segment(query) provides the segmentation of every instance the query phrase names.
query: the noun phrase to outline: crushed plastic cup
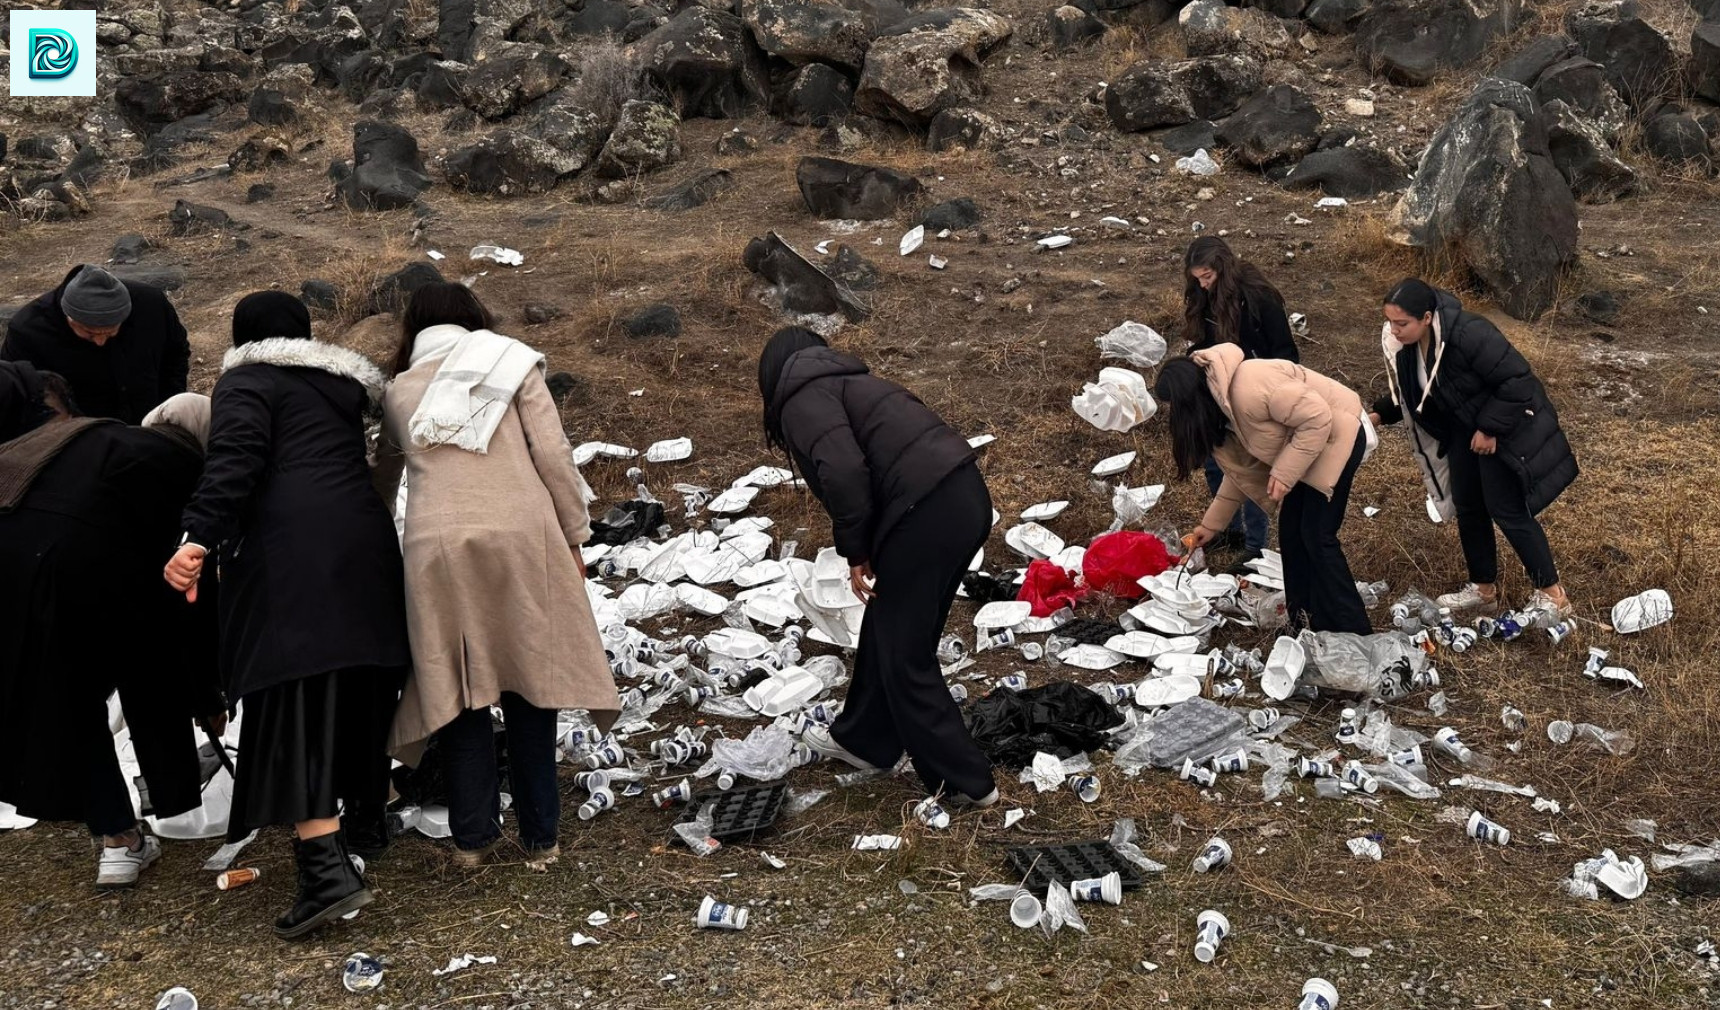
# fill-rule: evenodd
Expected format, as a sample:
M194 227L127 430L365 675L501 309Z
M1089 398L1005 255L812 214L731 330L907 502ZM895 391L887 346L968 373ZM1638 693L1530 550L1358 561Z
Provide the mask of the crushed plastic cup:
M173 987L161 994L158 998L155 1010L199 1010L199 1004L197 998L187 989L183 987Z
M1180 778L1186 781L1192 781L1206 787L1214 786L1217 781L1217 774L1209 768L1196 764L1191 757L1185 760L1178 773Z
M1345 764L1341 778L1345 782L1369 794L1377 793L1380 787L1379 780L1366 771L1359 761L1350 761Z
M1196 151L1194 155L1180 158L1175 162L1175 168L1182 173L1205 177L1219 174L1220 167L1204 148Z
M1570 620L1566 620L1557 623L1546 629L1554 646L1560 645L1567 638L1576 631L1576 623Z
M1466 652L1477 644L1479 640L1479 635L1474 629L1465 627L1453 629L1450 634L1448 644L1453 652L1461 654Z
M1456 759L1459 763L1467 765L1473 762L1474 758L1473 751L1461 740L1457 731L1452 727L1446 726L1437 731L1434 737L1434 743L1439 750Z
M1521 732L1527 728L1528 722L1526 715L1520 710L1510 705L1504 705L1501 710L1501 723L1505 728L1514 732Z
M1297 767L1299 776L1303 778L1329 779L1337 777L1336 767L1331 760L1313 759L1303 757L1298 759Z
M1019 644L1019 651L1025 661L1030 662L1037 662L1043 659L1045 650L1043 644L1036 642L1024 642Z
M1567 720L1554 720L1549 723L1547 729L1547 736L1552 743L1563 746L1567 744L1573 739L1575 727L1573 723Z
M597 770L616 766L623 763L625 756L619 743L612 738L604 741L585 757L585 763L588 769Z
M1122 899L1122 890L1120 872L1113 871L1100 877L1075 881L1070 887L1070 892L1074 900L1086 902L1102 902L1114 905L1120 904Z
M939 642L937 657L941 665L946 666L953 665L966 657L968 652L967 647L960 637L953 635L947 635Z
M1011 902L1009 909L1010 919L1018 928L1027 929L1038 925L1044 913L1043 903L1035 896L1023 889Z
M523 254L516 250L492 244L481 244L472 248L469 255L470 260L488 260L502 265L519 266L523 264Z
M609 786L611 781L609 772L601 770L577 772L574 777L575 786L591 791Z
M1220 837L1214 837L1208 841L1192 862L1192 868L1199 873L1206 873L1225 867L1231 863L1233 856L1232 850L1228 843Z
M347 991L357 993L374 991L382 986L384 978L385 967L379 960L364 952L358 952L349 956L345 961L342 974L342 984Z
M1281 713L1275 708L1268 707L1250 711L1247 717L1250 727L1256 731L1265 731L1278 721Z
M1511 833L1508 829L1487 818L1478 810L1471 814L1465 826L1466 834L1470 837L1496 846L1505 846L1510 844Z
M1015 646L1017 642L1014 631L1005 628L981 632L977 637L975 651L984 652L998 648L1009 648Z
M684 778L678 783L653 793L652 798L653 804L662 809L668 809L674 806L691 802L693 795L693 790L689 778Z
M1202 963L1211 963L1215 958L1220 944L1230 933L1231 927L1227 918L1221 913L1211 909L1201 912L1197 918L1197 938L1194 948L1196 959Z
M253 868L238 868L225 871L219 874L216 879L216 885L219 890L224 891L232 890L254 882L260 877L260 870Z
M1100 798L1102 788L1099 779L1094 775L1087 774L1073 776L1069 782L1070 787L1084 803L1094 803Z
M1378 841L1372 838L1364 836L1349 839L1346 844L1353 857L1357 859L1369 859L1377 862L1383 858L1383 851Z
M1526 623L1521 615L1512 612L1508 612L1500 615L1496 622L1496 634L1499 639L1506 642L1513 642L1522 635L1525 629Z
M958 683L948 685L949 692L953 700L959 703L968 701L969 693L966 686Z
M1245 773L1249 767L1248 755L1245 749L1239 749L1233 753L1216 756L1212 759L1211 765L1213 772L1221 774L1236 774Z
M936 830L942 830L947 828L951 821L950 815L942 806L935 796L929 796L922 800L914 807L913 814L916 820L926 826Z
M1606 667L1609 656L1608 650L1597 647L1589 647L1588 654L1583 673L1591 680L1597 678L1601 670Z
M1338 991L1332 983L1322 978L1309 978L1305 983L1302 992L1302 997L1297 1010L1336 1010L1340 1001Z
M1420 745L1417 744L1395 751L1388 755L1388 760L1393 764L1408 768L1422 767L1426 764L1424 754Z
M716 901L713 897L705 895L695 916L695 928L708 929L742 930L746 928L750 912L746 907L736 906Z
M615 803L614 793L607 787L601 787L591 791L590 795L586 802L579 806L577 813L580 820L591 820L604 811L612 809Z
M1493 639L1499 632L1499 624L1494 618L1487 616L1480 616L1473 621L1471 626L1481 639Z

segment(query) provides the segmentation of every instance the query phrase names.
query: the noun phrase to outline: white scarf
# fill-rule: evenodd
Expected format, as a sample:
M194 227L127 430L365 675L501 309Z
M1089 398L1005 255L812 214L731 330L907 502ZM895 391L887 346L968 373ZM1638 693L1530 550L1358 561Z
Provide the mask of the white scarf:
M471 331L456 325L439 325L426 328L417 335L411 359L412 365L446 355L408 424L408 439L417 449L446 444L483 455L519 388L533 368L544 369L544 356L517 340L485 330Z

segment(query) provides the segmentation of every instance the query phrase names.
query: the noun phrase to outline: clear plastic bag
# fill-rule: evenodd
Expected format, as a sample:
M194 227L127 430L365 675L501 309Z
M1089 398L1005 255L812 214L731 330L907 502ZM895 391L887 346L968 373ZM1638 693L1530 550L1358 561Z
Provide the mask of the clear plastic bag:
M1167 341L1151 327L1132 321L1126 321L1094 341L1103 358L1120 359L1142 368L1154 368L1162 362L1168 350Z

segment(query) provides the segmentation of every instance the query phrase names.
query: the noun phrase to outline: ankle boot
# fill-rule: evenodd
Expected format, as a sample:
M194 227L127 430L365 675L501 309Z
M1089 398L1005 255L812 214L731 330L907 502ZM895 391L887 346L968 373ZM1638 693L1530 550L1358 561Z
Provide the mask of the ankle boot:
M295 854L298 870L298 897L293 907L275 921L276 935L284 939L294 939L307 935L323 925L370 903L374 896L350 859L342 832L336 832L306 840L295 840Z

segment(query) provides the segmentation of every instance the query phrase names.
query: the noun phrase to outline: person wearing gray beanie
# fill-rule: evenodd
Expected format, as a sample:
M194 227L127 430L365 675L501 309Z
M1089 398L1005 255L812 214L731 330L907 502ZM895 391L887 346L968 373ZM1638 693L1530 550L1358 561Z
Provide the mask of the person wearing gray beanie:
M87 416L117 419L136 426L153 407L187 389L190 350L186 331L166 294L151 285L122 279L99 266L86 264L73 267L58 287L19 309L8 324L4 341L0 346L0 360L28 362L36 368L63 376Z

